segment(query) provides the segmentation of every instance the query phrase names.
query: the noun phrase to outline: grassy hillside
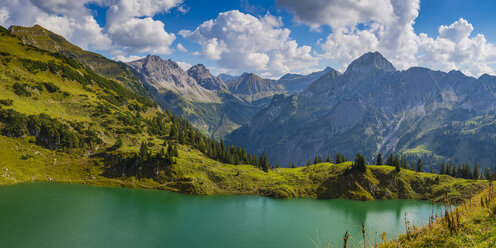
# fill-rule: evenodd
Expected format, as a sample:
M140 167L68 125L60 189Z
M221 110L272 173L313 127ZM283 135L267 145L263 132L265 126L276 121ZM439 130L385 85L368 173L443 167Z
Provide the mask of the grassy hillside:
M411 227L408 233L399 237L399 239L382 244L380 247L482 247L496 247L496 186L492 185L486 188L483 192L475 196L455 209L444 214L444 216L438 218L428 226L421 228Z
M124 63L121 63L110 60L99 54L83 50L79 47L70 43L64 38L38 25L31 27L12 26L8 29L23 41L24 44L29 45L52 52L57 52L74 58L83 64L87 65L99 74L109 79L115 80L132 91L142 96L147 96L148 94L145 88Z
M208 158L198 151L185 146L180 146L177 162L166 169L160 177L147 178L132 176L106 176L105 170L113 167L102 157L86 157L81 154L70 154L60 151L52 151L30 143L28 139L17 139L0 136L0 156L2 160L0 167L0 184L8 184L35 181L67 182L162 189L192 194L214 194L223 193L246 194L258 194L271 197L282 198L302 197L317 198L342 198L362 200L404 198L415 199L426 199L442 201L446 195L452 202L459 202L479 192L484 187L485 181L456 179L449 176L415 172L408 170L403 170L397 174L391 166L369 166L366 174L345 172L352 165L349 161L338 165L326 163L297 168L281 168L271 170L267 173L251 165L235 165L225 164Z

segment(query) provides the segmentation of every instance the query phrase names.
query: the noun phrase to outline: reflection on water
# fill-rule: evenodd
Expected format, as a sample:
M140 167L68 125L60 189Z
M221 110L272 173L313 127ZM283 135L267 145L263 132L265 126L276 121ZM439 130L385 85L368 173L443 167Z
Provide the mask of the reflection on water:
M426 225L432 213L440 213L440 206L427 201L403 200L392 200L363 202L337 199L333 200L300 199L282 200L253 196L224 195L208 196L190 196L164 191L98 187L83 185L35 183L0 187L0 244L4 247L299 247L314 247L312 240L320 239L323 244L329 241L335 246L342 246L342 238L346 230L350 232L352 247L361 243L361 223L366 225L368 242L380 241L379 235L385 231L390 239L405 232L405 211L409 222L418 225Z

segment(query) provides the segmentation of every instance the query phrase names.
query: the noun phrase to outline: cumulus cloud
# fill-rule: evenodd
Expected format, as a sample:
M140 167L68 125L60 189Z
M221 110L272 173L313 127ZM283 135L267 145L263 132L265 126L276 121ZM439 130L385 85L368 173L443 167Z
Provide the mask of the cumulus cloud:
M235 72L254 71L259 73L280 75L296 69L301 69L318 64L318 60L311 55L311 47L307 46L298 46L296 42L289 37L291 31L286 28L282 28L283 25L281 19L268 13L262 17L257 17L234 10L221 13L214 19L206 21L198 26L194 31L182 30L178 33L188 39L197 42L201 45L201 49L200 53L204 58L216 60L220 67L228 69Z
M176 47L178 51L183 52L187 52L188 50L180 43L178 43Z
M16 1L5 1L0 4L0 24L4 26L15 25L30 26L38 24L66 38L84 49L97 50L112 50L119 49L128 54L144 52L163 54L168 54L174 51L170 47L176 38L174 34L166 32L164 22L152 19L156 14L166 12L175 7L181 6L183 0L152 0L148 1L134 0L20 0ZM100 27L94 18L90 10L85 5L89 3L96 4L108 8L105 27Z
M372 0L368 1L354 0L308 0L303 2L295 0L276 0L277 4L293 13L296 22L303 23L315 29L323 25L331 26L332 31L324 42L320 43L323 52L321 56L333 60L342 64L344 69L353 59L368 51L379 51L400 69L418 65L443 70L459 69L468 74L476 76L486 73L494 73L496 53L495 45L487 41L482 34L478 34L473 38L469 38L474 28L468 21L461 19L447 26L443 25L439 28L439 33L437 37L430 37L426 34L416 35L413 26L415 20L418 16L420 6L418 0L405 1L399 0Z
M190 67L191 69L192 65L188 63L179 61L176 61L176 62L179 66L180 67L185 71L187 71Z
M30 26L38 24L54 32L63 36L72 42L76 43L84 49L93 49L100 50L108 48L111 42L107 35L102 32L102 29L84 6L88 1L65 0L50 0L46 1L34 0L20 0L18 1L6 1L1 4L0 19L0 25L5 26L15 25Z
M125 63L138 60L144 57L142 56L137 56L133 55L127 56L121 55L117 55L112 58L112 59L116 61L118 61L125 62Z
M474 38L469 38L473 30L473 26L461 17L459 20L448 26L441 26L439 29L439 35L435 39L423 33L419 35L419 46L421 53L419 57L419 63L435 69L446 70L450 70L454 69L461 70L470 75L477 76L485 73L494 74L496 66L496 48L495 44L489 43L482 34L477 34Z

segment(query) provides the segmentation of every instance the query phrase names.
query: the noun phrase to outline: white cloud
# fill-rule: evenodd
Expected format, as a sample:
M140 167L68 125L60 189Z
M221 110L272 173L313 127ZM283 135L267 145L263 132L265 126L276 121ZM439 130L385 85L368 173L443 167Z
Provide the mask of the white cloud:
M478 76L484 73L494 74L496 66L496 46L488 42L482 34L478 34L474 37L470 39L470 35L473 30L473 26L461 17L459 20L448 26L441 26L439 29L439 34L437 38L432 38L423 33L419 35L419 46L421 53L419 57L419 63L435 69L446 70L458 69L470 75Z
M50 0L46 1L32 0L21 0L17 1L6 1L1 4L2 13L0 19L0 24L6 27L13 25L31 26L35 24L38 24L54 32L63 36L70 41L80 46L84 49L94 49L98 50L107 49L110 45L110 39L102 31L89 11L84 6L87 0L78 1L62 0Z
M138 60L145 57L141 56L137 56L133 55L127 56L121 55L118 55L111 58L116 61L126 62L124 63Z
M367 23L371 20L383 22L390 22L393 10L390 2L382 0L369 0L365 1L361 0L307 0L303 1L297 0L275 0L280 7L286 8L293 13L297 22L304 23L314 28L316 28L322 25L328 25L337 30L343 30L358 23Z
M111 25L107 28L107 32L111 38L114 45L126 51L134 53L135 52L147 52L161 54L168 54L172 52L170 46L176 38L174 34L167 33L164 28L164 23L160 21L156 21L149 17L141 19L139 18L130 18L121 22L115 23Z
M420 5L418 0L405 1L401 0L372 0L368 1L356 0L309 0L305 1L289 0L277 0L277 4L293 13L296 21L307 25L315 29L323 25L331 26L332 31L324 42L320 43L323 52L322 57L341 63L344 67L363 53L370 51L379 51L399 69L405 69L411 66L419 65L435 69L446 70L457 69L471 75L478 76L484 73L494 73L496 68L496 48L495 44L488 42L482 34L478 34L470 38L473 28L471 24L462 18L447 26L443 25L439 27L439 36L430 38L427 34L416 35L413 27L414 21L418 17Z
M185 71L187 71L190 67L191 69L192 65L188 63L179 61L176 61L177 64Z
M216 60L220 67L236 72L251 71L260 73L278 75L286 73L292 70L305 68L317 64L319 60L311 55L311 47L306 46L298 47L297 42L289 38L290 30L286 28L282 28L282 23L281 18L273 16L268 13L264 16L258 18L249 14L245 14L235 10L218 14L216 19L206 21L200 25L193 31L185 30L180 31L179 34L186 38L199 43L201 46L201 54L204 58Z
M176 38L174 34L166 32L162 21L154 20L153 16L159 13L167 12L171 9L181 5L184 0L151 0L147 1L137 0L18 0L16 1L1 1L0 6L0 24L4 26L16 25L29 26L38 24L54 32L63 36L71 42L85 49L96 50L112 50L119 49L128 54L143 52L163 54L168 54L174 51L170 47ZM94 18L91 10L86 7L86 3L94 3L108 8L105 27L100 27Z
M2 24L6 22L9 17L9 13L7 9L5 8L0 8L0 24Z
M185 52L189 51L180 43L178 43L176 47L178 51Z

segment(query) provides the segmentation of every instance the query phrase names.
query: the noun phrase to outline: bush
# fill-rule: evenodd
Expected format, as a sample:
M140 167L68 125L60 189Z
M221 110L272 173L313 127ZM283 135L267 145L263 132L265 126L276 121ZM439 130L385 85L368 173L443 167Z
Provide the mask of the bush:
M26 88L25 85L23 85L19 83L14 83L13 88L14 93L19 96L24 96L28 97L32 95L31 94Z
M26 160L30 158L33 158L33 155L29 154L23 154L21 157L22 160Z
M0 99L0 105L8 106L12 106L13 104L13 100L9 99Z
M45 88L46 88L49 93L53 93L58 91L59 89L59 87L53 83L49 82L44 82L43 84Z

